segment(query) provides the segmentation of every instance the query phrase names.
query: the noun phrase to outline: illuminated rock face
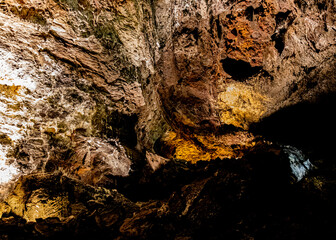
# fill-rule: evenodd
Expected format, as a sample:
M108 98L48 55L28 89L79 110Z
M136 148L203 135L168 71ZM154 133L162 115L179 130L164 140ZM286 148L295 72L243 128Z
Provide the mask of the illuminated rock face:
M63 169L64 164L55 164L70 158L76 147L74 136L79 134L87 138L116 139L131 148L171 158L192 161L242 157L244 151L254 146L256 142L250 128L280 110L304 101L312 101L320 95L335 91L335 83L333 75L335 56L334 6L327 1L324 7L311 3L267 1L246 1L235 3L224 1L203 1L111 1L36 1L28 2L6 1L6 8L2 6L0 36L3 41L0 47L0 118L1 182L5 183L24 173L44 171L46 165L51 169Z
M325 9L310 3L301 3L289 1L245 1L237 3L222 1L158 1L156 7L156 17L161 56L156 64L158 72L151 78L151 82L145 90L147 105L153 106L156 110L148 110L141 116L139 136L141 144L147 147L156 146L155 150L167 156L194 161L240 156L239 149L247 149L255 143L249 130L264 119L285 108L304 102L313 102L321 95L335 92L335 82L332 74L335 70L334 46L335 31L332 30L335 20L334 16L335 10L331 3L326 3ZM151 92L152 88L157 88L159 93ZM314 44L319 45L315 49Z
M75 146L74 137L79 131L86 136L97 136L107 138L123 138L124 134L119 134L119 128L109 126L110 116L105 112L112 113L117 116L132 116L138 112L139 107L143 106L144 102L139 83L134 79L128 80L132 68L130 64L117 63L112 62L115 56L108 55L108 50L94 36L82 37L81 32L76 32L66 22L66 18L71 18L71 14L55 3L53 14L58 17L53 17L42 23L15 10L21 7L15 2L8 2L9 8L0 14L1 27L0 34L3 40L0 49L0 119L1 123L0 130L1 137L0 146L1 167L0 174L0 180L5 192L6 183L16 179L23 174L44 171L47 162L56 162L61 159L67 158ZM26 3L30 13L46 20L46 10L53 7L46 3L44 7L38 3ZM127 175L130 167L127 161L125 168L122 164L122 175ZM125 73L122 73L113 67L114 63ZM71 20L80 22L77 15ZM118 162L113 172L118 172ZM123 122L117 119L122 124L127 125L127 120ZM52 169L61 168L61 164ZM109 160L110 164L114 165L113 160ZM78 28L79 31L90 30ZM118 156L113 159L119 161Z
M306 7L291 2L263 1L249 1L231 5L227 2L191 2L181 1L171 2L159 1L154 4L128 1L111 3L69 2L49 2L44 5L37 2L23 4L28 13L22 10L19 3L8 1L8 6L1 15L1 35L5 42L0 48L1 84L1 151L3 170L2 183L23 173L42 170L46 162L69 157L66 152L74 146L72 137L76 129L82 129L86 136L121 137L126 127L116 130L114 126L109 126L109 114L116 113L117 119L126 116L137 116L130 129L137 125L132 137L138 149L153 151L167 157L192 161L241 156L241 151L254 145L253 136L249 131L250 126L280 109L329 91L334 91L333 77L326 72L333 69L334 51L333 8L327 4L325 10L313 5ZM322 10L325 14L324 19L319 14Z
M297 227L308 239L313 228L304 228L305 219L334 228L334 221L325 221L320 206L334 208L334 164L314 156L306 161L305 154L295 145L301 145L304 150L319 143L319 154L334 148L333 143L324 140L336 134L334 108L336 102L335 91L336 13L334 1L303 1L249 0L236 2L220 0L47 0L5 0L0 6L0 199L0 215L0 235L3 229L13 235L31 233L31 239L70 234L85 239L89 231L94 238L145 239L191 239L215 237L221 239L253 239L263 235L267 239L299 239L297 234L283 236ZM306 179L305 174L322 165L326 175L318 173ZM275 221L268 225L269 216L276 216ZM21 230L23 221L32 221ZM138 203L134 204L117 191ZM334 211L326 214L334 219ZM317 235L315 239L329 239ZM298 218L296 212L304 214Z
M48 169L50 163L54 166L62 166L65 172L70 175L74 176L86 183L93 185L104 185L105 182L109 182L109 176L127 177L129 175L131 168L131 161L127 155L125 150L121 144L115 140L105 141L99 138L88 138L82 137L76 140L73 156L65 162L61 160L58 162L48 162L46 168Z
M5 202L0 206L3 208L9 207L14 214L21 217L27 221L33 222L37 219L56 218L63 220L71 216L74 217L87 212L89 208L95 205L115 205L115 208L118 208L120 212L117 214L121 217L130 213L135 208L134 204L129 201L120 194L114 190L110 191L105 189L97 189L83 183L58 174L31 174L33 175L23 176L19 178L14 187L12 192L5 198Z

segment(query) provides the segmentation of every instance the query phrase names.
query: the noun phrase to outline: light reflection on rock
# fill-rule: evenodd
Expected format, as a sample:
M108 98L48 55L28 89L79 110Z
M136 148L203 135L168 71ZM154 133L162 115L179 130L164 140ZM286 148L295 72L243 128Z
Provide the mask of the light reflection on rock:
M287 145L283 147L283 150L287 155L289 159L290 163L290 167L298 182L299 181L303 179L303 178L313 166L309 159L306 159L306 158L302 151L292 146Z
M0 184L2 184L6 183L10 181L14 178L19 174L19 171L17 167L13 164L7 164L6 161L7 160L6 155L8 148L1 145L0 146Z

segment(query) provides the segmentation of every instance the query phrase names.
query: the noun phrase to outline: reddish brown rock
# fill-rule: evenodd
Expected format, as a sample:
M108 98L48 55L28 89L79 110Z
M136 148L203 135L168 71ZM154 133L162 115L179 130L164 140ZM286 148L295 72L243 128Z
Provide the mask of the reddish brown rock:
M306 238L315 233L305 219L312 220L319 230L335 225L330 219L323 219L323 213L330 217L324 206L334 209L332 193L324 198L321 189L334 189L332 175L333 163L314 159L327 172L326 176L317 175L305 184L291 185L288 162L278 149L270 152L271 143L262 139L269 137L284 144L288 142L319 150L328 156L332 156L333 142L326 141L327 137L335 135L334 118L331 113L335 103L335 6L333 1L300 1L251 0L239 2L217 0L97 1L53 1L6 1L1 5L0 22L0 90L0 126L1 194L8 194L7 201L1 208L4 216L0 230L15 236L23 218L37 222L25 225L31 237L47 237L72 232L74 236L95 236L154 239L186 239L214 237L222 239L281 238L298 238L301 232ZM147 201L137 207L119 194L107 194L98 186L115 187L135 201ZM250 156L258 147L267 149L258 156ZM62 171L67 177L51 173ZM12 191L7 191L20 176ZM274 216L276 220L267 225L269 219ZM292 196L297 198L292 206ZM273 203L282 208L274 209Z

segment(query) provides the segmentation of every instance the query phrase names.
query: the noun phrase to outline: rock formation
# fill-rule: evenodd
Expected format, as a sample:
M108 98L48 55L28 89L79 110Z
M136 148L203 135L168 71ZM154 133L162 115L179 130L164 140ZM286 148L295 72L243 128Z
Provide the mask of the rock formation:
M336 132L333 110L336 102L336 6L333 0L283 0L247 0L241 1L209 0L4 0L0 5L0 180L1 212L0 233L7 239L26 239L99 236L112 239L298 239L314 236L318 239L328 239L334 232L332 215L335 211L333 190L335 186L333 154L333 136Z

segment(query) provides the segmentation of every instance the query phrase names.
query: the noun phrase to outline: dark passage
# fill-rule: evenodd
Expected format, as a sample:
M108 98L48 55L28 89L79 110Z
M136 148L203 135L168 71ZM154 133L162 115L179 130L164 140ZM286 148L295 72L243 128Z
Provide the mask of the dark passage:
M336 133L336 128L335 124L336 120L336 116L333 110L336 105L336 94L329 94L321 97L313 103L305 102L283 109L268 117L261 122L253 126L253 131L266 137L274 141L280 142L288 144L292 144L311 151L313 150L325 155L332 155L334 143L333 138Z
M246 79L254 75L260 71L262 67L253 67L247 62L241 60L237 60L229 58L225 58L227 59L221 60L221 61L224 71L232 76L233 79L241 81Z

